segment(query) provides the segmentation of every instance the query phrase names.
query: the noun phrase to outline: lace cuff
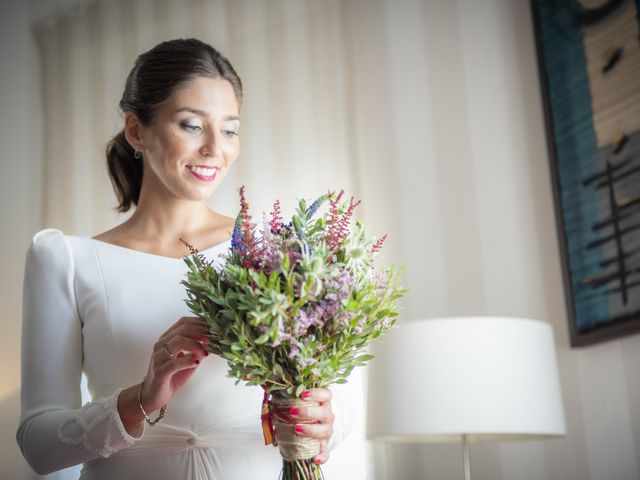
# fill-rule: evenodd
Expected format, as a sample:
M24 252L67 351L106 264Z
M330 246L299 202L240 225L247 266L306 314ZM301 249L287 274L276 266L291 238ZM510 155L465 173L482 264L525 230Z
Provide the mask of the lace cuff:
M102 457L108 457L114 453L133 444L144 435L144 425L140 428L138 437L131 436L127 431L122 423L117 407L118 397L123 388L118 388L113 395L95 400L87 403L72 416L59 425L57 432L58 439L66 444L76 446L82 445L85 449Z

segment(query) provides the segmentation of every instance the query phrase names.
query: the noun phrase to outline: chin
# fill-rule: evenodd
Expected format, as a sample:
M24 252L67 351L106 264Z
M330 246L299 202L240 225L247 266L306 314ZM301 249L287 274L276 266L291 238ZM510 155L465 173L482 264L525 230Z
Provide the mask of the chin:
M218 185L215 185L207 188L197 189L190 189L181 196L184 198L195 201L208 201L213 195L217 189Z

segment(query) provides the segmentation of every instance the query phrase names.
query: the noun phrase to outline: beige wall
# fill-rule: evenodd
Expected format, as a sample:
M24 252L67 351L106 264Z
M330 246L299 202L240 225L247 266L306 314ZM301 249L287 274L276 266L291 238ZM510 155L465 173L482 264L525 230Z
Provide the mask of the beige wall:
M556 336L568 432L565 438L553 441L471 445L472 477L477 479L630 480L640 477L640 335L581 349L570 349L534 44L528 1L499 0L485 1L460 0L456 2L428 1L397 9L390 3L360 21L383 18L388 37L379 41L387 47L393 65L380 90L392 115L389 124L399 132L388 149L401 159L396 178L403 219L398 221L406 231L404 258L413 264L412 285L418 287L408 302L409 318L475 314L524 316L551 322ZM424 446L377 446L377 479L458 479L462 477L460 448L452 445ZM411 243L409 235L417 236L424 241ZM422 48L416 63L413 48ZM381 95L374 89L369 100ZM416 95L402 94L403 88Z
M0 116L1 120L0 137L1 152L0 167L0 221L2 226L3 246L0 252L2 269L0 277L0 304L2 308L2 333L0 337L0 479L23 479L36 478L22 458L15 440L15 434L19 412L19 375L21 295L24 263L24 255L32 234L40 225L40 186L39 149L41 145L39 133L37 52L29 31L30 13L27 2L2 2L0 17Z
M628 480L640 478L640 335L577 350L569 349L569 344L530 15L527 0L424 0L355 0L325 3L343 36L330 41L345 43L340 61L353 67L337 77L350 102L340 113L346 151L358 196L364 199L363 220L374 231L390 231L390 242L384 258L408 262L407 285L415 292L405 301L404 319L467 314L488 314L532 317L551 322L555 331L568 430L568 437L554 441L471 445L472 471L475 479ZM24 255L29 238L42 225L41 110L37 51L29 33L29 3L17 1L1 3L1 127L0 212L4 235L0 296L3 309L3 334L0 339L0 478L32 479L14 441L18 415L20 301ZM369 448L377 479L461 479L460 454L456 445L402 446L375 446ZM235 57L257 85L262 58L240 41L236 30ZM256 108L255 136L245 135L245 154L257 157L269 143L262 135L257 123L269 120L270 112ZM277 112L278 131L309 110L291 101L287 113ZM240 33L249 39L256 18L245 1L236 21L250 31ZM302 151L309 134L298 124L293 151ZM297 73L288 86L304 96L306 76ZM277 66L299 55L304 43L294 42L286 58L278 58ZM330 140L336 126L325 120L315 125ZM288 30L290 40L305 34L304 27ZM250 173L247 163L241 175Z

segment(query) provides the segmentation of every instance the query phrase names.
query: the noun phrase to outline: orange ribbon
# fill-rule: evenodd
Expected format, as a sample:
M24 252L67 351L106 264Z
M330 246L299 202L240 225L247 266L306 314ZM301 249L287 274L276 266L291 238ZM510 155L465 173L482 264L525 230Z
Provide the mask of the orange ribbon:
M269 402L269 394L263 385L264 391L264 395L262 405L261 418L265 445L272 445L276 446L277 444L275 437L275 432L272 421Z

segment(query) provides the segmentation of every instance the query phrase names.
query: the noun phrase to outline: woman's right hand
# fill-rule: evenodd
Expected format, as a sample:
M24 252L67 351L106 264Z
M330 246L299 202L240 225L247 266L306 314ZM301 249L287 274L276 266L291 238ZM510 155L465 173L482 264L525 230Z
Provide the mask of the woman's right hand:
M144 380L142 392L142 405L147 413L157 410L168 403L170 399L191 377L195 372L198 365L203 358L209 355L208 350L209 341L208 334L208 327L199 317L182 317L160 336L154 346L147 374ZM166 351L163 345L167 344Z
M143 381L141 398L143 408L148 415L166 405L174 394L192 377L201 360L208 355L208 327L199 317L182 317L161 335L154 345L147 373ZM125 429L131 434L138 431L144 419L138 400L138 393L139 383L122 391L118 400L118 410ZM168 350L175 355L170 355L162 345L166 345Z

